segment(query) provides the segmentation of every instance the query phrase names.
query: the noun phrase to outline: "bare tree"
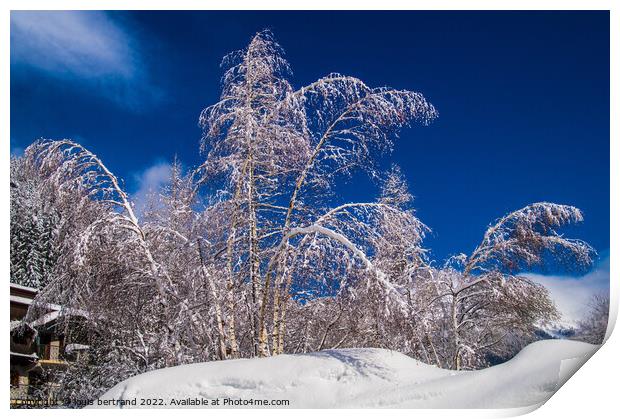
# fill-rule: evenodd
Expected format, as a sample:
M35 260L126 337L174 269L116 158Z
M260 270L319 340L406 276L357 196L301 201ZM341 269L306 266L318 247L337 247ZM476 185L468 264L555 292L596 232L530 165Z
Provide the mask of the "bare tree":
M449 305L449 329L452 336L452 345L450 366L455 369L479 365L481 356L490 350L499 348L513 336L531 336L537 326L556 319L558 315L546 289L514 273L524 268L544 263L544 257L559 262L587 266L591 264L594 251L587 243L563 237L555 229L563 225L584 220L580 211L574 207L549 203L535 203L507 215L488 228L481 243L470 256L462 255L451 259L446 267L436 274L439 286L437 300ZM457 271L449 266L452 262L463 267Z
M593 344L601 344L604 342L607 331L609 316L609 305L610 299L608 294L599 293L592 296L589 303L589 311L585 319L579 322L576 332L575 338L580 339Z

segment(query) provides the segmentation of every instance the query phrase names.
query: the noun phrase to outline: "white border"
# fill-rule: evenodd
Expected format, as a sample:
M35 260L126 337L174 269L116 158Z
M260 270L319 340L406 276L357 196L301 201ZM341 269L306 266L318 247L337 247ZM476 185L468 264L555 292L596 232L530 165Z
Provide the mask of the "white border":
M47 10L62 9L105 10L125 9L144 10L195 10L202 9L225 10L323 10L335 9L384 10L611 10L611 75L616 76L611 79L611 145L610 156L616 157L611 162L611 241L610 245L611 269L611 305L610 322L615 323L618 310L618 278L620 273L615 262L619 257L618 250L619 226L617 214L619 214L620 168L617 159L620 155L620 133L618 119L620 90L616 75L620 74L619 56L620 40L620 5L614 0L565 0L561 1L545 0L498 1L484 0L467 1L451 0L404 1L386 0L375 2L364 0L328 0L298 1L293 4L291 0L263 0L254 2L245 0L221 0L217 3L194 0L153 0L146 2L135 0L91 0L87 1L65 0L48 1L42 0L5 0L0 7L0 90L2 94L0 105L0 128L4 144L1 152L0 177L1 220L0 234L3 239L1 252L3 277L9 279L9 215L10 97L8 93L10 88L10 10ZM531 417L542 418L550 417L581 418L609 417L611 412L617 413L618 401L617 388L620 377L620 363L617 356L620 346L620 342L616 333L571 380L541 408L531 413ZM208 411L202 410L184 411L183 416L201 417L210 416L240 417L248 415L264 417L311 417L317 415L357 417L368 415L410 417L500 417L524 414L531 410L500 410L493 410L347 410L320 411L316 410L228 410ZM85 412L64 410L30 411L10 410L9 415L22 416L81 417ZM131 417L170 417L171 410L131 411ZM7 283L0 296L6 314L9 288ZM111 417L111 411L89 411L89 417ZM8 321L2 337L4 348L8 347ZM1 365L4 377L8 375L8 362ZM8 409L8 385L6 388L6 409ZM118 416L127 416L127 412L118 411Z

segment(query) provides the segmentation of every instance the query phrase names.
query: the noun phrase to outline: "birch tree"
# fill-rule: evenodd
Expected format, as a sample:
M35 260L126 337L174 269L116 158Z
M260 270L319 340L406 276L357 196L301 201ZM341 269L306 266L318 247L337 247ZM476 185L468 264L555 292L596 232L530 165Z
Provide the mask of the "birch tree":
M235 281L235 246L240 237L246 244L239 250L247 257L246 266L248 282L252 288L249 297L252 310L253 353L258 354L258 323L259 301L262 291L261 270L261 238L269 233L272 228L269 216L261 217L261 212L279 211L276 201L288 179L307 153L307 145L298 109L284 104L283 99L292 89L285 78L290 71L282 50L269 32L260 32L253 38L248 47L225 57L223 64L226 68L222 82L223 86L220 101L204 110L200 117L200 125L205 129L202 144L203 151L208 148L207 158L201 169L204 174L201 181L212 180L223 174L233 208L226 254L228 260L229 290ZM229 307L229 324L234 324L234 307Z
M127 195L121 187L119 181L97 156L82 146L70 140L40 141L27 148L25 156L37 166L42 177L61 195L75 191L79 200L72 205L86 205L94 200L105 210L99 218L95 219L83 230L74 236L74 250L65 254L66 267L78 275L74 278L60 275L38 298L58 298L68 288L91 290L95 287L102 287L108 284L92 284L93 277L100 281L108 272L99 272L105 264L122 259L122 264L116 267L127 271L121 276L125 282L150 287L154 292L154 300L158 305L161 316L155 316L161 337L160 348L165 365L175 364L179 346L174 342L173 305L177 298L175 286L164 265L156 260L144 229L139 222ZM104 245L114 254L112 258L102 264L94 262L93 257L101 260ZM71 302L75 303L75 293ZM111 271L117 268L109 267Z
M419 93L388 88L371 88L358 79L333 73L295 91L286 79L290 70L280 47L269 32L260 32L253 38L248 47L227 57L224 62L228 67L224 75L220 102L203 110L200 121L204 129L203 150L207 151L207 158L201 168L204 181L222 176L234 209L227 244L227 256L231 266L234 260L244 260L245 268L228 267L231 283L240 272L251 286L252 327L254 339L253 352L262 356L282 351L287 295L294 277L287 264L300 258L291 256L290 240L305 235L320 236L332 242L331 246L342 246L370 269L374 271L372 275L389 288L393 288L359 247L344 234L320 224L336 214L327 207L325 198L338 175L352 175L358 169L366 170L373 177L378 175L372 157L378 152L391 150L393 137L400 128L414 121L429 122L436 117L436 111ZM272 304L273 351L269 351L267 312ZM246 245L235 252L234 246L242 236ZM368 210L380 205L350 205ZM348 223L354 231L354 224L363 222L353 220ZM317 222L308 224L313 217Z
M469 256L461 255L450 260L444 268L436 273L436 280L438 284L436 302L447 306L449 312L447 329L451 337L449 366L454 369L469 368L484 364L484 356L490 352L500 354L509 340L532 336L536 328L556 319L558 315L546 289L517 274L521 270L546 263L565 263L574 266L590 266L595 251L585 242L564 237L555 230L560 226L583 221L581 211L575 207L542 202L529 205L501 218L485 232L482 242Z

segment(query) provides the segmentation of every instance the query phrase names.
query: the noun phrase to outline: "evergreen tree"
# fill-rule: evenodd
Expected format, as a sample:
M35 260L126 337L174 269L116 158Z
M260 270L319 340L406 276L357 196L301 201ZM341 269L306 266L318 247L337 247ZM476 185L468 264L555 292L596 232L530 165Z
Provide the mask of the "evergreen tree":
M13 159L11 163L10 182L10 268L11 282L39 289L46 285L57 258L57 244L59 215L53 204L53 198L46 194L41 182L28 168L21 159Z

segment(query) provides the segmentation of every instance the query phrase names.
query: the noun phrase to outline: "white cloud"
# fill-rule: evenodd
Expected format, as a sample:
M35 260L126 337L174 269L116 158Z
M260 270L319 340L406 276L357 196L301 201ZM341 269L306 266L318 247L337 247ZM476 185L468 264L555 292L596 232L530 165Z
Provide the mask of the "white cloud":
M161 162L153 165L138 174L134 175L138 187L135 193L131 194L135 209L138 215L143 214L149 205L158 205L159 200L158 195L161 188L169 184L172 168L170 164L165 162Z
M51 76L75 83L87 84L91 92L104 96L126 106L136 107L144 102L151 102L160 96L159 90L149 85L139 51L138 41L128 30L119 24L103 11L12 11L11 16L11 64L27 66L46 73Z
M562 314L562 322L567 325L574 325L586 315L589 309L588 304L592 295L603 292L608 294L610 279L610 262L608 256L594 270L587 274L579 277L563 276L552 276L533 274L525 274L525 276L544 286L550 291L551 297Z

